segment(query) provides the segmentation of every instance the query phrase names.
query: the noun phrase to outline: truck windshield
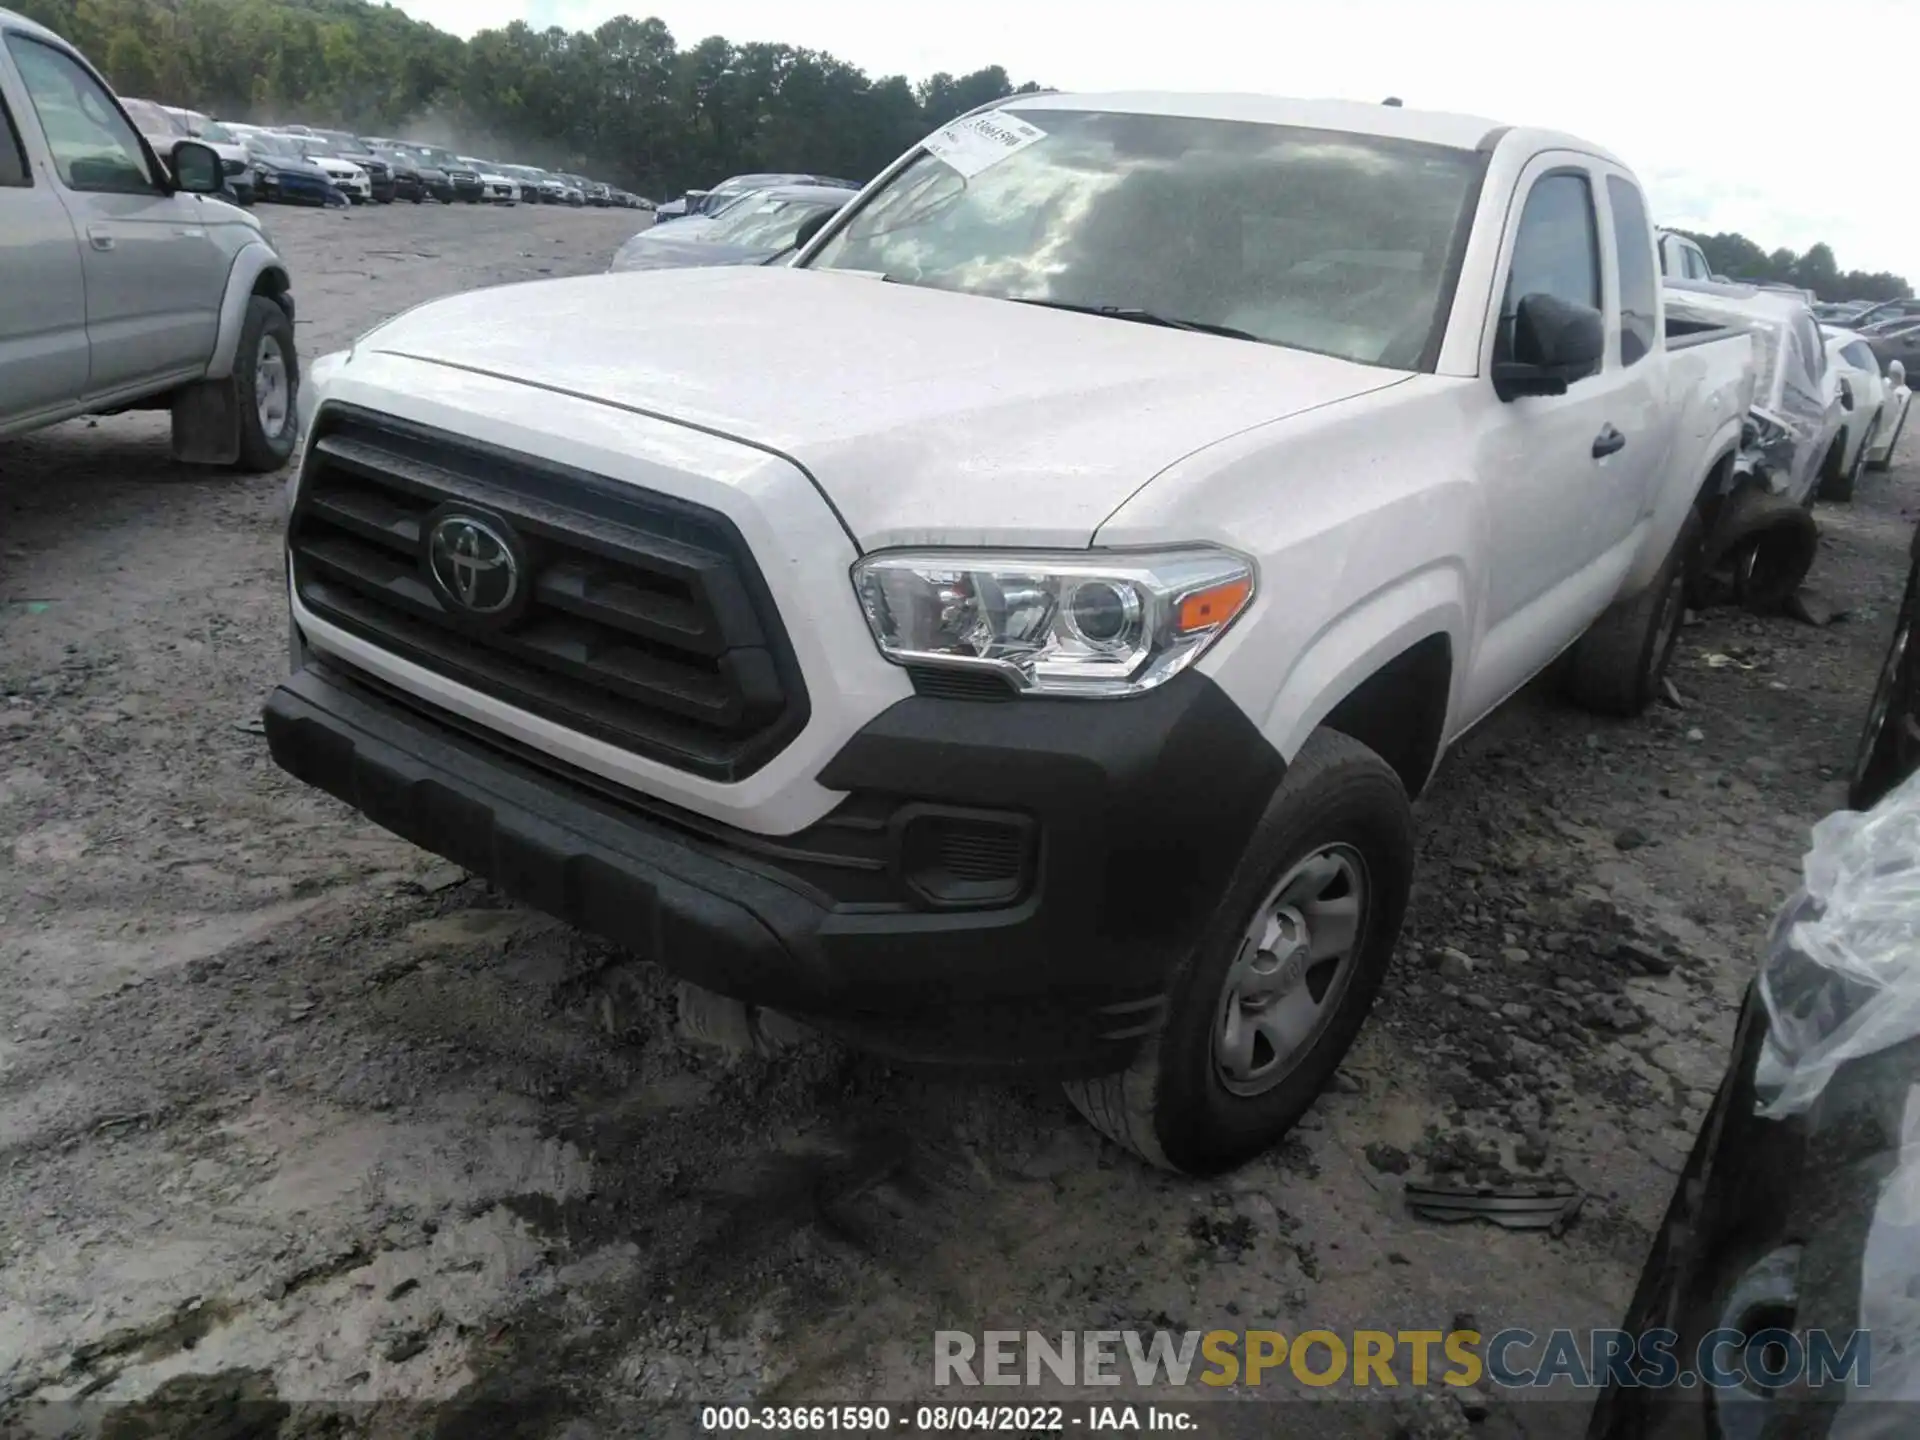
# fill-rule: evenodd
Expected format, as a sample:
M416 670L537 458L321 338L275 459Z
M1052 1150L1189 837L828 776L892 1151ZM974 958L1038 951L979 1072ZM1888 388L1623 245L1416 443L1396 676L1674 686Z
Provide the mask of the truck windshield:
M1149 114L1036 109L1012 111L1045 134L980 166L976 155L961 157L970 174L924 151L865 202L810 260L810 267L878 272L895 282L1224 328L1264 342L1403 369L1421 367L1451 299L1454 254L1469 221L1485 157L1471 151L1353 133Z

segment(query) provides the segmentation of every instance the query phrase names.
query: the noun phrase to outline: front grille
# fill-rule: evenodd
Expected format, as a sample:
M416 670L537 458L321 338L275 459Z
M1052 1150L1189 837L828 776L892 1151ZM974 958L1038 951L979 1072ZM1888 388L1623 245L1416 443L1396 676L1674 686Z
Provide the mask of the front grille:
M288 533L294 579L302 603L315 615L449 679L622 748L712 778L737 781L757 769L797 735L809 713L804 685L764 580L733 523L714 510L350 407L330 406L316 420ZM430 519L443 504L509 529L523 548L525 602L498 623L464 609L434 586L425 555Z

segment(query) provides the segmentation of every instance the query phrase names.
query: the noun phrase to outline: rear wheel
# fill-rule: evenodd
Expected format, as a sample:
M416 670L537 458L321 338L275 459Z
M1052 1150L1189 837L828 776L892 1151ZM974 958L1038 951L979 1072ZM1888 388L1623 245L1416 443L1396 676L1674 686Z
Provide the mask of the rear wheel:
M1916 559L1910 574L1896 623L1860 738L1849 789L1849 806L1856 810L1868 810L1920 765L1920 642L1913 633L1920 622L1920 559Z
M1598 618L1572 649L1566 674L1570 694L1582 707L1604 714L1628 717L1640 714L1657 699L1677 641L1684 613L1690 573L1699 548L1702 530L1698 512L1691 510L1655 580L1638 596L1615 605Z
M1324 730L1310 738L1288 771L1231 882L1215 923L1173 977L1165 1022L1125 1072L1067 1084L1069 1098L1096 1128L1158 1167L1208 1174L1239 1164L1275 1144L1308 1109L1350 1046L1374 1001L1398 935L1412 878L1413 840L1410 806L1398 776L1375 752L1347 736Z

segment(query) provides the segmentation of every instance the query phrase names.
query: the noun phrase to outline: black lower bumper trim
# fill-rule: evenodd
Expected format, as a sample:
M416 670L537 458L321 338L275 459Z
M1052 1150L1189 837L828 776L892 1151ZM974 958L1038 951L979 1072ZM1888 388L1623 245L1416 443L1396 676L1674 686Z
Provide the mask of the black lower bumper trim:
M263 712L271 753L282 769L354 806L379 825L484 877L511 895L724 994L812 1019L898 1060L1082 1075L1123 1066L1156 1023L1169 969L1195 941L1283 768L1276 752L1211 682L1191 675L1129 702L996 704L913 697L875 719L821 774L829 787L943 805L1015 808L1030 816L1039 838L1038 876L1020 903L997 909L925 912L842 905L800 875L789 876L712 827L696 836L312 663L275 691Z

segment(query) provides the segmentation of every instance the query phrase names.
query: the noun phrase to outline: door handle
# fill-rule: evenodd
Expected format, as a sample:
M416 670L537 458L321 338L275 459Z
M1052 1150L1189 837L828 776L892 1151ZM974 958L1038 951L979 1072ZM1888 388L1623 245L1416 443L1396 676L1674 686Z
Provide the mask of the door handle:
M1621 450L1627 442L1627 437L1610 423L1605 425L1592 443L1591 454L1596 459L1608 456Z
M115 238L111 232L101 227L90 227L88 231L89 242L93 249L100 251L112 251L115 247Z

